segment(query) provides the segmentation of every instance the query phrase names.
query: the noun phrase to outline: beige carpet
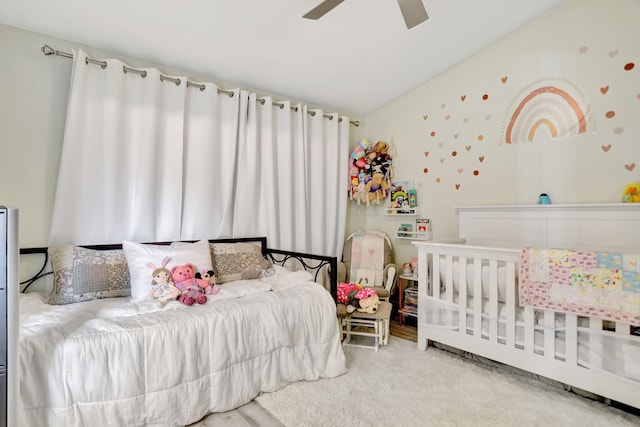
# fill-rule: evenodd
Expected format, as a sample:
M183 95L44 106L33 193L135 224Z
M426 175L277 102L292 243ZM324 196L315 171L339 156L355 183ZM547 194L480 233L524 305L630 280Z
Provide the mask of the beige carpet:
M425 352L419 351L413 342L391 337L388 347L383 347L376 353L369 349L345 347L349 369L348 373L338 378L292 384L275 392L260 395L256 400L287 427L374 426L514 426L520 427L535 426L553 427L558 426L600 427L605 426L640 426L640 418L631 414L527 377L495 370L460 358L447 352L433 348Z

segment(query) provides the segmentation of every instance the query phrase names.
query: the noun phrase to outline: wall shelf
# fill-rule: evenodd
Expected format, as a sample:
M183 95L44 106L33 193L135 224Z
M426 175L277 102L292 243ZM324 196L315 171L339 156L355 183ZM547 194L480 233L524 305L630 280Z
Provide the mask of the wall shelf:
M404 231L396 230L396 238L400 239L413 240L432 240L432 231L426 232L408 231Z
M385 209L385 215L390 216L417 216L418 214L418 207L410 208L405 207L401 208L394 208L388 207L386 208Z

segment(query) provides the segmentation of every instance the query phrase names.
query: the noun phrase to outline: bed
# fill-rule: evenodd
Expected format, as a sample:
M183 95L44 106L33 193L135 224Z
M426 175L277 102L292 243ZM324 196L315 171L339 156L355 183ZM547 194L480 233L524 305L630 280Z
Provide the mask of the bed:
M543 376L581 390L636 408L640 408L640 283L640 204L625 204L545 205L521 206L472 206L456 208L459 222L459 237L442 241L414 242L418 250L419 280L418 347L424 350L432 343L438 343ZM631 280L626 281L624 316L618 311L612 315L599 307L606 297L587 298L593 306L583 307L576 303L561 305L538 302L551 295L548 290L538 292L538 300L532 299L528 286L537 273L532 254L561 254L572 260L587 254L600 260L612 255L624 256L626 267L620 269L621 275L632 274ZM574 291L563 279L554 277L549 286L557 300L559 292ZM619 309L622 292L608 298ZM568 264L565 270L574 275L583 270ZM578 293L591 292L579 282Z
M228 275L217 294L209 295L207 303L188 306L174 300L162 307L152 301L137 301L128 296L92 297L91 292L65 293L64 298L84 301L53 305L48 303L53 296L43 292L22 292L20 300L20 328L21 424L26 426L145 425L186 425L200 420L208 413L230 410L249 402L260 393L274 391L291 382L335 377L347 372L337 320L335 300L328 288L335 293L336 258L268 249L265 238L253 239L228 239L208 242L214 261L229 255L214 253L214 246L251 245L267 263L268 274L261 274L258 278ZM121 260L121 244L74 248L91 251L92 256L116 256ZM23 257L49 254L52 248L22 249ZM237 268L239 262L227 262L226 268ZM330 282L327 288L319 283L327 276ZM89 263L93 269L98 261L94 257ZM33 279L46 275L43 268ZM24 285L28 287L35 282L31 278ZM51 255L52 265L58 260Z

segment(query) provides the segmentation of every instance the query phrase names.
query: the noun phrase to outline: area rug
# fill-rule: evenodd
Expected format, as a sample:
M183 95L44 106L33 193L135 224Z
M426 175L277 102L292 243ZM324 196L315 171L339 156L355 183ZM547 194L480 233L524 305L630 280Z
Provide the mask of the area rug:
M287 427L374 426L545 426L594 426L640 426L640 417L527 377L484 366L445 351L430 347L426 352L418 350L415 343L391 336L389 345L377 351L349 346L344 348L350 372L337 378L291 384L275 392L262 394L255 400Z

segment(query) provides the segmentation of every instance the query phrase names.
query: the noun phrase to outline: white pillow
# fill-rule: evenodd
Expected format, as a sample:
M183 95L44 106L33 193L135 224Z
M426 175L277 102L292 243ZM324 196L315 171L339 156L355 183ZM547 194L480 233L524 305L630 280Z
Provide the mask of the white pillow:
M133 300L139 300L146 299L151 288L152 282L152 274L153 270L146 265L150 263L157 267L161 267L163 258L169 256L169 260L166 266L169 269L174 266L190 263L196 267L195 271L197 271L213 269L208 240L202 240L194 243L177 246L156 245L150 244L144 244L127 241L123 241L123 250L126 258L131 280L131 295Z

